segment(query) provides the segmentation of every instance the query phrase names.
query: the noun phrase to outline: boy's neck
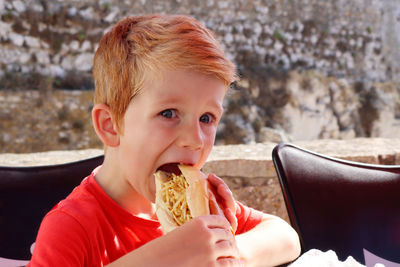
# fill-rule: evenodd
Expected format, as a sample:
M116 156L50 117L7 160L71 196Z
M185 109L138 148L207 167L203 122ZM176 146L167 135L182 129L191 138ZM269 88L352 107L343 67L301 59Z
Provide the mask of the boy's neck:
M117 175L110 170L109 166L104 162L95 175L95 178L97 182L107 195L111 197L117 204L127 211L133 215L147 219L156 219L155 209L155 205L150 201L136 191L131 187L125 186L121 186L121 183L125 183L125 181L121 180L121 176Z

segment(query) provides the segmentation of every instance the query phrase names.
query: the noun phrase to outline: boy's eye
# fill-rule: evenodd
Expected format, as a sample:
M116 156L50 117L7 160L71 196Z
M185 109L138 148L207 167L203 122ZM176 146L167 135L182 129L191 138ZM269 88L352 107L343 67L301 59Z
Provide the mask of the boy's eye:
M172 118L176 117L176 111L172 109L168 109L163 111L159 114L162 116L166 118Z
M212 122L213 118L211 114L203 114L200 118L200 122L206 123L207 124Z

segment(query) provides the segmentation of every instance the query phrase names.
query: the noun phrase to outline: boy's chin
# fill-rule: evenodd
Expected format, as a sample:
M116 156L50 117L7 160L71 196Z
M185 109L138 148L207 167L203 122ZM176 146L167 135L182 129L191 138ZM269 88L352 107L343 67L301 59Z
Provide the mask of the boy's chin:
M155 203L156 196L156 192L155 183L153 187L152 185L150 188L147 196L145 196L147 199L153 203Z
M154 204L155 203L156 195L155 190L153 191L154 190L150 190L150 192L144 196L145 198Z
M153 194L151 198L148 198L148 200L154 204L155 204L155 198L156 200L155 193L154 196Z

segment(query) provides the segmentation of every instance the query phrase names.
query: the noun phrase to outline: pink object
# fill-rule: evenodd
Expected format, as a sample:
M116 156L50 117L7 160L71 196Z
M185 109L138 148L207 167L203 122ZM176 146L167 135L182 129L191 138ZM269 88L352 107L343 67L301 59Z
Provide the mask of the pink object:
M17 260L2 258L0 256L0 267L16 267L23 266L27 265L29 261Z
M375 255L365 249L363 249L364 253L365 261L366 266L369 267L381 266L388 267L400 267L400 264L386 260ZM379 265L380 264L382 265Z

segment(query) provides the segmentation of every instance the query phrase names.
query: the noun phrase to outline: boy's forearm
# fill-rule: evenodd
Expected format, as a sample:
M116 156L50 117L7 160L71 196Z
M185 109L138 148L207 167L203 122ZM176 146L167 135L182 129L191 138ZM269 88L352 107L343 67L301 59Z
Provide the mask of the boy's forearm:
M264 215L263 221L253 229L245 233L236 236L237 245L240 252L240 256L244 261L246 267L261 266L276 266L296 259L300 253L300 243L296 232L284 221L274 216L268 215ZM160 256L166 253L166 245L161 243L163 237L152 241L133 251L125 255L107 266L109 267L126 266L139 266L151 263L154 267L158 264L165 264L168 257ZM163 262L156 262L161 259ZM160 255L155 258L154 255ZM174 237L172 241L176 241Z
M246 266L276 266L293 260L299 256L300 252L300 245L297 233L283 220L275 216L265 215L263 221L253 229L243 234L236 236L237 245L239 249L241 256L246 263Z
M162 253L160 253L160 248L162 251L162 245L159 241L160 238L158 238L128 253L116 260L105 266L108 267L113 267L148 266L161 266L163 263L163 259ZM155 255L159 255L156 258Z
M118 259L107 265L105 266L108 267L122 267L137 266L141 266L146 263L145 257L146 251L145 249L144 253L141 251L135 250L131 252L127 254L126 254Z

